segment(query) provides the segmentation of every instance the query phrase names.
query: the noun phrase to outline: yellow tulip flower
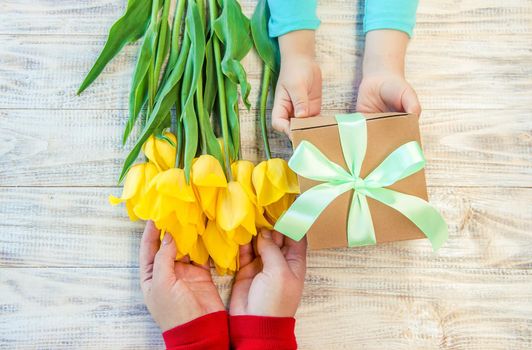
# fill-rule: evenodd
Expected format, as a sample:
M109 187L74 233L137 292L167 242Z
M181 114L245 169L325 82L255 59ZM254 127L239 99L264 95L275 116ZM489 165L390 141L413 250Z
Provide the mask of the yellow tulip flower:
M134 165L129 171L126 177L123 188L121 197L109 196L109 200L110 204L115 205L125 202L128 214L132 222L138 219L134 209L145 193L151 181L157 175L157 168L153 163L149 162L147 163L142 163Z
M296 174L289 168L285 160L277 158L273 158L260 163L254 168L252 176L252 182L257 195L257 206L265 209L268 218L273 225L292 203L295 199L295 195L299 193L299 187Z
M197 247L198 234L202 234L204 230L205 218L194 193L192 186L186 183L185 174L183 169L175 168L171 168L156 175L151 182L149 188L143 196L135 208L135 212L137 216L145 220L150 219L154 221L156 226L164 232L170 233L174 238L178 252L177 259L188 254L194 249L194 253L200 254Z
M143 151L147 158L156 165L159 171L167 170L175 166L176 150L176 138L174 134L168 131L163 133L163 134L168 140L172 141L173 145L166 140L152 135L147 139L142 148Z
M210 220L214 220L216 216L216 207L218 192L223 188L227 188L227 181L221 165L217 159L210 155L202 155L194 160L192 167L192 182L196 190L196 193L199 199L200 206L204 213Z

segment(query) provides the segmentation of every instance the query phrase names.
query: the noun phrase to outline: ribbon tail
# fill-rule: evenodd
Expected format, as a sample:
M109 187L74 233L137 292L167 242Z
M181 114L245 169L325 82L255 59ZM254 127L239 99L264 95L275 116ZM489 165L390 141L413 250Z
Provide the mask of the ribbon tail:
M439 212L426 201L418 197L405 194L384 188L372 188L363 190L364 194L393 208L405 216L411 221L424 233L431 243L434 251L441 247L448 237L448 230L447 225Z
M342 183L338 184L330 183L324 183L313 187L300 195L290 207L277 221L274 227L276 231L280 232L290 238L297 241L301 240L325 208L337 197L348 190L352 189L352 183Z
M347 238L349 247L372 245L376 244L376 239L371 215L367 200L365 196L356 190L353 196L348 218L348 225Z

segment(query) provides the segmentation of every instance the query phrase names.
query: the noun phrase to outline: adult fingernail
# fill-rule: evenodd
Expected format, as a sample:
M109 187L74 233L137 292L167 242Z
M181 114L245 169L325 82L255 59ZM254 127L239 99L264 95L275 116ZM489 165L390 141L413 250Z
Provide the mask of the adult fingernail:
M267 230L263 230L261 233L263 237L263 238L267 239L271 239L272 235L271 237L271 231Z
M163 238L162 243L164 245L165 245L169 244L172 240L172 238L171 234L167 233L166 232Z

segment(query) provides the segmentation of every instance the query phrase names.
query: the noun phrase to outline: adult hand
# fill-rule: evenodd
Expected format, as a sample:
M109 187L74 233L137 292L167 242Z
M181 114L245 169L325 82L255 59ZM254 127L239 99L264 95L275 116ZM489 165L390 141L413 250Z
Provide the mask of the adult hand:
M306 269L306 251L307 243L305 238L297 242L275 231L262 230L257 239L257 254L255 254L251 244L242 246L240 252L240 269L236 275L230 302L230 315L253 315L283 317L294 317L302 295Z
M141 286L145 302L152 316L163 332L199 317L214 312L224 310L224 306L212 279L209 266L199 266L191 263L187 260L175 261L177 251L174 240L170 234L166 233L161 243L159 237L160 233L152 222L148 220L142 237L140 249L140 272Z

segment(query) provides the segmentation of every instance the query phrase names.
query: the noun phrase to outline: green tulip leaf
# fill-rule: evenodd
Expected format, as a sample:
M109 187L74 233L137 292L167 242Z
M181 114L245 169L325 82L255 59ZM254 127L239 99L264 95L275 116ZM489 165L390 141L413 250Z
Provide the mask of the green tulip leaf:
M249 110L250 106L248 97L250 92L250 85L247 79L246 73L240 62L247 54L253 46L250 30L250 21L243 13L239 3L235 0L222 0L222 11L213 24L213 28L217 36L224 46L224 54L221 63L223 73L234 83L240 85L242 98L245 105Z
M150 8L152 4L152 0L129 0L125 14L112 25L107 40L103 49L89 72L76 93L79 94L85 90L101 73L110 60L116 56L126 44L134 42L144 35L150 18Z
M276 74L279 74L280 60L280 54L277 40L269 37L268 30L268 23L270 16L269 8L266 0L259 0L251 19L251 31L256 51L261 59L267 67Z

